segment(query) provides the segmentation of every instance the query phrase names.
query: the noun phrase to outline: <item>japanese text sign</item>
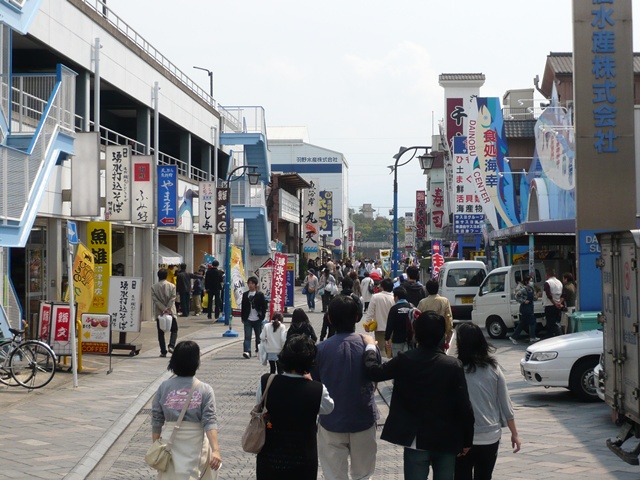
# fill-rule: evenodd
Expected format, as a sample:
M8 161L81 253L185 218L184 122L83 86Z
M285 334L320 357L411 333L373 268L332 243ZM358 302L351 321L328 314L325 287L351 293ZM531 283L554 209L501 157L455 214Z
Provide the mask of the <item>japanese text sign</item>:
M215 182L199 182L199 210L198 214L199 220L199 233L216 233L216 189Z
M130 220L131 206L131 146L110 145L106 147L106 168L105 172L106 180L106 197L105 218L108 220L123 221Z
M110 278L109 295L109 307L108 312L111 316L111 329L120 332L140 332L141 327L140 318L140 309L142 298L142 278L116 276Z
M85 314L81 315L82 328L81 332L82 346L82 353L91 354L109 354L111 349L111 327L110 329L111 317L107 314Z
M71 355L72 349L72 342L70 330L71 326L71 310L69 304L59 304L55 303L52 308L51 317L50 338L49 343L51 347L58 356L67 356Z
M157 167L157 226L177 226L177 220L178 216L177 207L177 188L178 184L177 171L177 166L173 165L169 166L164 165Z
M319 224L319 231L320 235L326 235L331 236L333 233L333 192L325 190L319 192L318 214Z
M50 338L51 317L52 311L52 304L45 302L41 302L39 312L39 319L37 339L48 343Z
M131 222L135 224L152 224L154 211L153 198L154 179L153 170L153 156L134 156L132 159L132 171L133 169L132 183Z
M306 190L306 198L303 206L304 222L304 227L303 250L305 253L314 252L318 252L318 246L320 230L320 225L318 217L319 213L319 201L318 197L319 191L319 178L314 178L309 180L310 188Z
M230 213L230 188L216 188L215 215L215 233L222 234L226 234L227 230L227 222L231 220L227 217Z
M92 305L89 311L92 313L107 313L109 293L109 281L112 271L112 230L110 222L89 222L87 229L87 245L94 257L94 288Z
M418 241L426 239L427 214L426 203L426 191L416 191L416 207L415 211L416 233L416 238Z
M484 223L484 211L476 192L473 174L473 169L469 161L469 157L466 142L466 137L461 136L453 137L454 183L453 182L454 193L454 233L459 234L471 233L475 234L479 234Z
M274 264L272 274L271 296L269 318L270 320L275 312L284 312L287 281L286 276L287 255L285 254L275 253Z

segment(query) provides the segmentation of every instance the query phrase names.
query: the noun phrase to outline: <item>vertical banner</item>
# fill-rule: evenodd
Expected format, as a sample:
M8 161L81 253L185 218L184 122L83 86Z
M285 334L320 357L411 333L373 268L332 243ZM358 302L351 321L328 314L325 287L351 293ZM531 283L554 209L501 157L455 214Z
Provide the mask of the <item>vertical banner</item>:
M333 192L325 190L319 192L318 212L319 230L320 235L333 236L333 216L332 212L333 206Z
M431 236L441 236L443 228L445 224L445 188L443 180L437 181L434 175L430 180L430 187L428 199L428 208L430 223L429 228Z
M464 119L468 117L467 113L465 111L463 103L463 98L446 98L446 126L447 144L451 150L453 147L453 139L458 136L462 136L464 131Z
M427 216L426 201L426 191L416 191L416 208L415 212L416 232L416 238L418 242L424 241L426 238Z
M70 356L72 353L72 342L70 329L71 311L69 304L57 303L52 305L51 318L51 327L49 344L57 356Z
M89 222L87 228L87 245L94 257L94 293L90 313L108 313L109 287L109 281L112 271L112 231L110 222Z
M484 215L482 205L476 193L472 166L470 165L466 137L462 136L453 137L454 183L454 234L461 234L471 233L476 234L480 234L484 223Z
M413 249L415 245L415 223L413 217L413 212L405 212L405 248L409 249Z
M106 167L105 171L106 181L106 199L105 216L106 220L123 221L131 220L131 147L120 145L110 145L106 147Z
M230 198L229 200L230 188L216 188L215 233L220 234L226 234L227 228L227 208L229 204Z
M111 317L107 314L88 314L86 313L81 315L82 329L82 353L91 354L109 354L111 350L111 327L110 329Z
M262 267L258 269L259 290L266 296L264 297L271 298L272 273L273 267Z
M238 247L234 246L230 246L230 253L231 285L231 305L232 309L237 309L240 307L243 293L247 290L243 263L242 258L242 250ZM226 272L224 273L228 275L230 273Z
M142 297L142 278L126 277L117 276L110 279L108 312L111 316L111 329L120 332L141 332L140 314Z
M157 210L157 226L172 226L174 227L178 225L177 220L177 188L178 184L177 171L177 166L173 165L157 166Z
M199 210L198 214L199 218L199 233L216 233L216 204L215 199L216 191L215 182L199 182Z
M285 254L275 253L274 264L272 275L271 298L269 312L269 318L270 320L275 312L284 312L287 279L286 278L286 273L287 255Z
M391 269L391 249L380 249L379 252L380 260L382 269L385 277L390 275Z
M431 239L431 278L438 278L439 272L441 268L444 264L444 257L442 247L442 240L435 240Z
M131 188L132 192L131 217L132 224L152 224L154 211L153 198L154 179L153 172L153 156L134 156L132 159L132 171L133 171Z
M78 245L73 267L73 278L74 300L77 305L76 319L80 320L82 314L91 310L94 293L94 272L95 268L94 261L94 256L84 244L79 243ZM68 291L65 301L69 301Z
M318 216L319 206L318 191L319 181L317 178L309 179L310 188L306 190L306 197L303 209L304 219L304 227L303 252L308 253L318 252L319 232L319 225Z
M38 328L37 339L48 343L50 339L51 320L52 312L52 304L45 302L41 302L39 312L39 319Z

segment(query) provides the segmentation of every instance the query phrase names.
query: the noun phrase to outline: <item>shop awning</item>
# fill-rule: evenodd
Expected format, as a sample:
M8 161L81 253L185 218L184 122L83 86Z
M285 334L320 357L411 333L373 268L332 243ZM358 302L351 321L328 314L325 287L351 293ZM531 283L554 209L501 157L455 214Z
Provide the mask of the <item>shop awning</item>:
M159 243L159 256L158 260L159 264L166 265L178 265L183 262L183 257L179 254L175 252L167 247ZM122 248L112 253L112 264L116 265L120 263L125 264L125 250L126 249Z

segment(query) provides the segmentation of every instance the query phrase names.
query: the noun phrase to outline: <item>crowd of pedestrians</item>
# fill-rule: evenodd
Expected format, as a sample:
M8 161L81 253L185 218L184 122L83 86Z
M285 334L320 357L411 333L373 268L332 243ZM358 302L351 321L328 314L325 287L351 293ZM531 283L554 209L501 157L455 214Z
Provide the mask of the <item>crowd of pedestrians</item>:
M438 281L420 283L418 267L409 267L399 279L389 279L375 262L328 262L322 265L312 264L302 284L309 312L314 312L316 296L322 299L323 324L319 340L303 308L294 309L288 329L280 311L267 318L268 305L255 277L249 277L241 304L241 319L244 326L243 357L249 360L255 352L270 371L257 380L256 397L259 404L265 391L268 414L264 446L256 458L257 479L316 479L319 465L327 480L370 479L375 475L377 447L376 428L380 421L375 399L377 381L394 380L389 412L380 439L403 447L404 479L426 479L431 468L435 479L490 479L497 456L502 427L509 427L514 453L521 447L505 379L480 328L471 324L462 324L454 335L450 302L438 294ZM160 478L208 478L220 464L214 389L194 378L199 363L193 360L194 342L176 343L177 333L172 326L169 346L164 349L164 331L157 328L162 357L173 351L169 367L177 376L162 384L153 403L152 441L164 430L172 429L189 393L193 393L183 423L191 423L183 438L175 441L185 446L176 459L173 473ZM176 287L167 280L167 270L160 270L152 294L157 315L176 315ZM213 297L208 310L216 312L215 285L222 286L222 273L213 264L205 273L189 274L189 281L204 281L204 290ZM372 326L370 335L356 331L358 323ZM531 294L525 278L523 289L528 300Z

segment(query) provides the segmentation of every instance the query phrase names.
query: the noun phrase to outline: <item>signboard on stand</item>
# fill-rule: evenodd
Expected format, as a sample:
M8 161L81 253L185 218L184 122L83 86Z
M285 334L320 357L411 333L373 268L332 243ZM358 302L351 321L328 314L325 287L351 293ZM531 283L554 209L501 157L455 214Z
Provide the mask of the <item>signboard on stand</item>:
M50 321L50 329L49 344L57 356L68 356L72 355L71 322L72 315L70 306L66 303L54 303L52 306Z
M39 312L39 319L38 328L37 339L48 343L50 338L51 321L52 309L52 304L47 302L41 302Z
M111 316L111 329L120 332L140 332L141 328L140 314L142 295L142 278L124 277L118 276L110 278L109 293L109 306L108 311Z
M111 316L107 314L93 314L85 313L81 315L82 327L81 333L82 343L82 353L93 354L109 354L111 351Z

